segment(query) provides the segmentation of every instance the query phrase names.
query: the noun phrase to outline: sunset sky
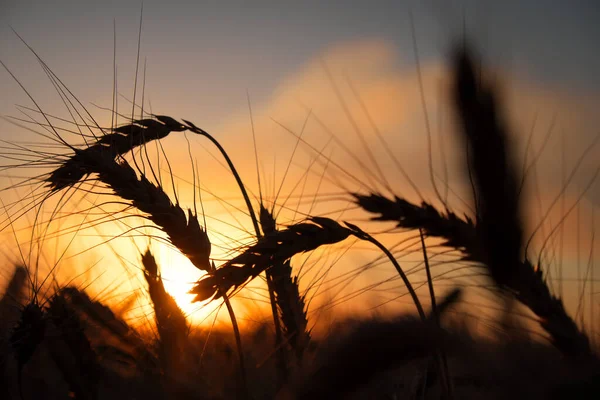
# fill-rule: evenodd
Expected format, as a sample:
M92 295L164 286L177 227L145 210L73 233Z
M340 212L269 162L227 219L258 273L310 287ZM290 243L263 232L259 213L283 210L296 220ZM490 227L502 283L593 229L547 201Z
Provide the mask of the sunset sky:
M410 18L412 11L425 96L436 148L442 143L448 149L449 183L459 193L468 194L462 170L462 151L454 141L451 115L448 107L446 63L450 48L463 34L463 14L466 31L501 84L520 166L532 122L536 120L532 148L538 150L551 126L553 132L536 165L539 187L528 185L525 219L531 231L540 219L538 193L544 212L561 190L562 148L565 154L567 176L581 155L599 133L600 121L600 55L598 51L600 8L595 0L551 1L399 1L205 2L145 0L139 60L147 65L144 107L156 113L190 120L221 139L252 189L258 195L248 102L250 96L265 188L274 194L296 140L274 120L298 133L306 122L305 140L319 148L325 144L323 124L358 154L361 149L327 75L329 70L362 130L373 140L372 129L348 83L358 91L374 121L426 197L435 202L428 171L425 128ZM15 30L103 124L111 121L108 113L93 106L111 107L113 80L113 23L116 28L118 89L129 100L133 94L141 1L56 1L0 0L0 58L47 113L68 119L68 113L33 55L11 30ZM592 183L566 225L564 241L569 278L576 278L575 260L587 267L592 228L598 225L591 212L600 206L600 183ZM230 176L208 156L200 139L190 138L199 159L202 184L223 197L238 196ZM7 71L0 70L0 115L21 116L14 104L34 106ZM587 186L597 170L600 148L593 148L577 171L565 197L567 209ZM187 143L182 135L168 138L165 145L175 168L191 180ZM418 200L379 145L373 145L373 152L399 195ZM41 141L26 131L0 119L0 138L5 141ZM303 145L283 192L290 191L314 156ZM164 272L169 290L182 292L196 275L183 272L189 265L171 274ZM357 171L355 161L334 143L323 152L350 171ZM545 225L539 243L562 216L558 204L549 212L551 224ZM226 215L223 210L206 202L207 216ZM177 254L162 255L162 263L184 263ZM316 209L324 214L335 210L320 200ZM193 192L181 184L182 197L189 204ZM232 230L229 235L248 240L249 233ZM441 174L439 152L434 150L435 171ZM328 185L319 188L325 193L342 190ZM132 111L122 97L119 109ZM316 190L320 171L316 170L312 184ZM455 199L459 212L467 210Z

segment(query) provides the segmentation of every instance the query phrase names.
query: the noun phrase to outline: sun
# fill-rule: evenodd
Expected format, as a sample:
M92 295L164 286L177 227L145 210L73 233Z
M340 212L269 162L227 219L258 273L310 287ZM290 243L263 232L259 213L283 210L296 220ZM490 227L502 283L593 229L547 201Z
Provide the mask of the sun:
M228 322L229 318L223 307L221 307L221 301L203 302L193 302L195 295L189 293L195 283L205 272L199 270L182 254L179 251L161 246L155 254L156 259L159 264L161 275L165 289L174 299L190 323L196 325L212 325L215 323Z

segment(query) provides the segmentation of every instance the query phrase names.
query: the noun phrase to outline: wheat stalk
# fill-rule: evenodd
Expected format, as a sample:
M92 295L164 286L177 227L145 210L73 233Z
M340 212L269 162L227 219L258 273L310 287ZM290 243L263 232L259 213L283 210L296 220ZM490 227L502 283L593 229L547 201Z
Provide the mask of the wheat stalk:
M189 130L208 139L219 151L228 165L230 170L234 177L243 197L256 234L256 238L261 239L264 228L262 233L259 227L259 223L246 189L238 172L228 154L219 142L210 134L189 121L183 120ZM276 297L273 285L273 278L270 274L270 272L266 272L266 279L269 295L273 320L276 334L276 342L279 365L280 384L284 383L287 379L287 363L282 344L282 336L280 320L277 312ZM226 299L226 303L229 309L231 307ZM223 294L224 298L227 299L226 294Z

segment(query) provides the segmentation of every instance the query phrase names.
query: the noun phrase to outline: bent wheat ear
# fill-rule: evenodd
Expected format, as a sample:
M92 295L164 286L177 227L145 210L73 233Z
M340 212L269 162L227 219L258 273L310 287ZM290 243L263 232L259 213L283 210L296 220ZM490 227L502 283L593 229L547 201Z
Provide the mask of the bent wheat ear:
M211 245L205 230L201 227L196 215L190 209L186 212L178 205L172 203L169 197L161 187L151 182L142 174L139 178L133 168L124 160L118 162L109 154L102 152L81 151L79 154L82 161L79 167L81 172L86 175L97 174L99 180L108 186L115 194L123 199L131 202L134 207L148 215L144 216L162 229L168 236L171 243L190 259L193 265L202 270L210 271L210 257Z
M443 214L427 203L418 206L397 197L394 201L378 194L362 195L354 194L356 203L365 210L378 215L373 220L396 222L398 227L410 229L422 228L428 235L444 239L444 245L458 249L465 255L464 259L480 263L489 271L492 278L507 273L492 274L478 235L478 229L469 218L463 220L450 212ZM541 269L534 269L529 260L519 260L513 271L516 277L510 279L510 285L506 285L507 279L495 281L498 285L511 291L517 299L531 309L540 319L540 324L550 335L555 346L565 354L578 357L582 355L590 354L589 341L586 335L580 330L564 308L562 301L551 293L546 283Z
M85 164L89 153L100 153L112 158L125 154L136 147L144 145L150 141L162 139L175 131L183 131L188 128L170 117L164 116L155 116L159 120L149 119L137 120L130 124L114 128L111 133L101 136L95 143L84 149L76 149L73 155L65 160L62 165L51 173L46 180L51 191L57 191L75 184L89 174Z
M97 164L99 179L113 190L117 196L130 201L134 207L147 214L147 218L161 228L168 236L173 245L189 258L193 265L202 270L210 271L210 257L211 245L205 230L201 227L196 215L189 209L186 214L182 208L173 203L161 187L152 183L143 174L138 178L132 167L124 161L119 163L113 160L106 160Z
M409 229L423 229L427 235L437 237L445 240L443 245L461 250L467 260L476 261L483 261L476 226L470 218L462 219L448 210L445 214L440 212L433 206L425 202L420 205L416 205L396 196L393 201L382 195L374 193L367 195L354 194L352 195L356 204L366 211L377 215L371 220L396 222L397 227Z
M330 218L316 217L311 217L308 222L298 223L280 231L275 231L260 238L256 244L251 246L242 253L220 267L201 278L189 293L196 294L194 301L203 301L211 298L215 299L220 297L221 293L225 293L242 285L274 265L285 262L297 254L313 250L323 245L334 244L344 240L353 233Z

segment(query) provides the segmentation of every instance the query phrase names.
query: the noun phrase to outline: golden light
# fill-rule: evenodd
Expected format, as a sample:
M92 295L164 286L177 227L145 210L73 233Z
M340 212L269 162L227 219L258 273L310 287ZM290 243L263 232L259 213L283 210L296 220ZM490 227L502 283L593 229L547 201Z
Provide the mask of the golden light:
M219 301L198 303L193 303L194 295L188 293L196 281L206 272L200 271L194 267L188 259L178 251L165 246L153 246L158 248L155 252L155 254L161 273L165 289L175 300L190 322L194 324L212 324L218 311L219 319L223 317L218 310L220 303Z

